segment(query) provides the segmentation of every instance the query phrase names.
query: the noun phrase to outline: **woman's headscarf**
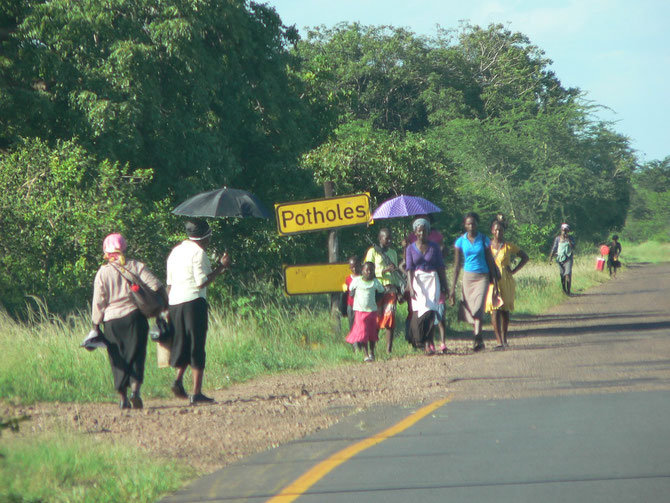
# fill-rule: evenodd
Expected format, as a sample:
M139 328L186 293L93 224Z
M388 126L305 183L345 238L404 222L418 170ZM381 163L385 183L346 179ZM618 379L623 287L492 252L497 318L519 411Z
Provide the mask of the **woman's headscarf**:
M103 247L104 257L108 262L116 261L125 266L125 258L124 253L127 247L126 239L120 233L114 233L109 235L104 239L102 249Z
M416 232L419 227L423 226L426 232L430 232L431 228L430 224L428 220L424 218L417 218L413 223L413 231Z

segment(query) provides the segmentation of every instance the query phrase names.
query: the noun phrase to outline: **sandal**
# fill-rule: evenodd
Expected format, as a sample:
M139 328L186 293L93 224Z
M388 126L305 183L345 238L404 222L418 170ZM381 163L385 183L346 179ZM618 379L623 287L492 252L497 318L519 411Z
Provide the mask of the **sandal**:
M445 354L447 354L448 350L446 344L441 344L440 349L440 353Z

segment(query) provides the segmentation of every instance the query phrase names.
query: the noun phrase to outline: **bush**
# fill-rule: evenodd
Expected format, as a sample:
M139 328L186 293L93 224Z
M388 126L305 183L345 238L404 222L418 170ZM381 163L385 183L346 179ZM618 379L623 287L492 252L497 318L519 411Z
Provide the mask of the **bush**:
M27 140L12 151L0 157L0 213L2 217L2 232L0 239L0 303L14 315L24 306L27 295L45 299L50 308L59 309L85 305L91 291L92 275L101 261L101 241L107 233L120 232L129 234L130 243L135 236L152 235L146 230L152 223L139 195L139 189L151 179L152 171L135 171L131 177L126 166L106 161L99 162L75 141L58 142L54 148L40 140Z

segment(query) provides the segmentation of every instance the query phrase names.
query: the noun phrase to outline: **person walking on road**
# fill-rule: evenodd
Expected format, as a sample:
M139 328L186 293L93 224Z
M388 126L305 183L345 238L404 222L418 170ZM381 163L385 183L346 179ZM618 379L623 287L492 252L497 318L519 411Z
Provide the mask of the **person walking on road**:
M556 256L556 260L559 267L559 270L563 292L567 295L571 295L571 284L575 245L575 241L573 237L569 235L570 227L566 222L561 225L560 234L555 238L549 258L550 264L554 256Z
M462 300L459 309L459 318L473 325L474 340L472 349L476 352L485 349L482 333L482 322L487 292L490 283L494 283L494 295L497 295L497 272L490 249L490 239L484 235L478 232L479 217L475 212L470 212L465 216L464 223L465 233L457 239L454 245L455 254L454 259L454 275L449 300L450 305L455 305L455 291L461 267L464 271L462 285Z
M121 234L115 233L107 236L103 242L103 250L106 263L100 267L95 277L92 304L92 316L93 330L101 333L100 324L104 324L103 338L106 346L114 380L114 386L120 398L120 409L142 409L143 404L140 394L140 389L143 382L149 328L147 319L130 298L131 281L127 278L134 276L138 278L149 288L160 293L167 306L167 295L162 284L156 277L142 262L133 259L127 260L124 254L128 245ZM130 397L126 394L129 387L131 391Z
M442 251L438 245L427 240L431 230L429 220L422 218L417 218L413 224L413 230L417 237L416 241L406 247L405 267L409 276L408 286L410 293L412 313L410 324L409 339L414 347L423 348L426 354L431 355L435 353L433 338L434 326L442 324L443 329L444 303L440 309L440 299L446 298L448 291L444 260L443 262ZM445 354L447 349L444 337L444 330L439 330L442 336L440 351Z
M376 276L384 288L384 292L379 323L379 329L384 329L386 333L387 352L391 354L393 343L394 335L396 324L396 309L399 297L401 279L399 268L399 264L397 252L391 248L392 240L392 236L391 231L387 228L383 228L379 231L378 238L378 245L373 246L367 251L364 262L370 262L374 263Z
M365 353L364 362L371 362L375 360L375 347L378 340L378 302L384 294L384 288L380 282L375 276L375 266L373 262L366 261L362 267L362 275L354 278L349 286L350 292L354 299L354 323L346 339L355 348L360 347Z
M492 222L491 229L492 238L490 248L499 276L498 283L499 299L493 297L493 285L490 285L487 296L485 312L490 313L495 336L498 344L497 349L503 349L508 346L507 339L510 315L514 309L515 291L516 284L513 276L528 262L529 258L527 254L516 245L505 240L505 224L497 218ZM512 268L512 260L513 256L518 256L521 260Z
M417 215L416 219L421 218L427 219L430 225L430 230L426 240L439 246L443 259L445 258L444 236L435 227L433 214L426 214L424 215ZM440 335L441 345L440 352L446 353L446 326L445 307L446 297L441 296L439 300L439 312L441 320L438 324ZM408 315L405 323L406 329L406 333L410 332L411 319L413 312L411 304L411 298L406 290L406 299L408 303ZM404 256L406 256L406 250L407 246L417 241L416 233L412 231L406 237L403 244Z
M352 328L354 320L354 312L353 308L354 302L353 296L350 295L350 287L352 280L361 275L361 265L359 259L355 256L350 256L348 261L350 273L345 280L344 285L346 289L344 293L346 297L346 313L349 325L349 331Z
M619 257L622 251L622 247L618 239L618 235L612 235L612 242L608 245L609 247L607 262L608 270L610 277L616 278L617 269L622 266L620 260L619 262Z
M186 222L185 227L188 238L174 248L167 259L167 283L169 290L169 318L174 328L173 343L170 358L170 365L178 370L171 388L175 396L182 398L189 398L191 404L213 402L212 398L206 396L201 392L206 359L205 349L208 326L208 305L206 299L206 289L214 280L230 267L231 259L227 253L223 254L216 268L212 270L211 264L206 252L212 233L208 224L201 220ZM183 375L190 364L193 381L192 395L187 395L183 385Z

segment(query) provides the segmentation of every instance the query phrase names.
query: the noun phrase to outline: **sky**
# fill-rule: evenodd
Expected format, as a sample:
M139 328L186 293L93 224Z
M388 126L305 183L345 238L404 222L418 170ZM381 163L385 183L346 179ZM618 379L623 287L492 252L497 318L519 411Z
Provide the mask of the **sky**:
M484 27L492 23L501 23L511 30L523 33L553 61L551 68L565 87L577 87L586 93L586 99L606 107L597 112L597 118L614 122L613 130L628 137L641 163L663 159L670 154L670 28L670 0L424 0L283 0L270 0L265 2L275 8L285 25L295 25L303 38L307 32L306 28L322 25L330 27L341 22L359 22L364 25L387 25L406 28L418 34L430 36L436 34L436 25L446 29L457 29L461 20Z

